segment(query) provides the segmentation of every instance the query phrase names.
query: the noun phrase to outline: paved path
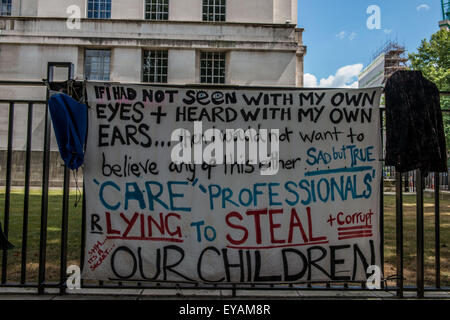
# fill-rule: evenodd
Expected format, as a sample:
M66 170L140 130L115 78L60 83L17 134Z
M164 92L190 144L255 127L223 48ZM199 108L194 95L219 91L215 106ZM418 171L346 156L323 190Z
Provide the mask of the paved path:
M37 295L36 289L0 288L0 300L155 300L163 299L186 300L193 299L200 300L204 299L213 300L271 299L286 300L331 299L348 299L393 300L397 299L395 292L377 291L330 291L322 290L318 291L292 290L236 290L236 294L234 297L231 290L203 290L181 289L115 289L85 289L68 291L66 295L59 295L56 289L52 290L48 289L46 295ZM450 300L450 292L426 292L425 299L441 299ZM405 292L404 299L417 299L416 294L413 292Z

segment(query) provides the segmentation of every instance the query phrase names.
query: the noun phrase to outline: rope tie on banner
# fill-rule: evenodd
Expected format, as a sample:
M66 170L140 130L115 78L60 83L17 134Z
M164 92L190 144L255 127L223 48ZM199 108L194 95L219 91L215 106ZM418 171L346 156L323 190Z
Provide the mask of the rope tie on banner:
M87 102L87 82L86 78L83 82L82 87L82 97L80 101L80 102L85 104L89 109L90 107Z
M47 79L44 79L42 80L44 84L47 88L48 91L52 91L49 83Z
M82 90L81 95L80 97L75 87L75 83L77 83L77 80L75 79L73 80L68 80L67 83L67 94L73 98L80 103L85 103L85 87L86 85L85 80L82 85Z
M401 275L396 274L395 275L389 276L383 279L382 281L384 284L385 291L389 291L388 290L387 282L389 281L400 280L406 280L400 276Z

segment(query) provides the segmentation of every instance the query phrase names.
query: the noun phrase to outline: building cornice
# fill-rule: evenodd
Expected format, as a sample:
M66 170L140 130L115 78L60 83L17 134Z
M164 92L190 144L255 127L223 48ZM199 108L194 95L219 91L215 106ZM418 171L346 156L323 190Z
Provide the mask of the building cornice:
M51 46L77 46L101 48L141 48L176 49L180 50L187 49L195 49L199 50L206 49L211 49L241 51L260 51L283 52L295 52L303 55L306 51L306 47L303 46L299 47L296 43L271 42L271 43L251 41L243 41L197 40L158 39L120 38L106 38L84 37L86 38L72 37L22 36L7 35L0 36L0 44L13 44Z
M266 23L244 22L219 22L201 21L179 20L157 20L135 19L101 19L85 18L81 18L80 21L81 23L86 22L113 22L136 23L159 24L200 24L204 25L225 26L245 26L260 27L275 28L292 29L296 29L300 31L304 31L303 27L298 29L296 24L288 23L283 24L277 23ZM1 16L0 18L9 20L38 21L66 21L69 19L66 17L41 17L19 16Z
M66 19L58 18L52 18L0 17L0 43L11 44L61 46L77 46L105 48L111 47L148 48L195 49L245 50L250 51L282 51L295 52L299 55L305 55L306 47L302 45L301 30L293 25L289 28L285 26L260 24L183 22L161 22L155 23L142 20L83 19L78 30L68 28Z

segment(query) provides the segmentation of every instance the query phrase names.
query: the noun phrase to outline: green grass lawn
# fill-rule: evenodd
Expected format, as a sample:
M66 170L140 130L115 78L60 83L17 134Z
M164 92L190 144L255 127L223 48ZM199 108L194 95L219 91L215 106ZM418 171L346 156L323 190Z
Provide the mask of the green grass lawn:
M404 271L405 285L416 286L416 195L408 195L403 197L404 201L403 209L404 213ZM435 257L434 198L434 193L425 193L424 217L425 279L425 284L429 286L434 286L435 282ZM450 286L450 195L440 195L440 236L441 246L440 250L441 256L441 286ZM396 239L395 196L385 196L385 217L384 222L385 230L384 234L385 240L385 273L387 276L396 274Z
M48 281L59 281L62 204L62 190L51 190L49 197L49 204L46 277ZM22 189L13 189L11 196L10 223L9 239L16 247L8 252L8 282L18 282L20 278L24 194ZM28 232L27 269L27 282L37 282L38 276L39 248L40 219L41 194L39 188L31 191ZM404 246L405 285L415 285L416 255L416 247L415 243L416 231L415 217L416 213L415 196L404 196ZM385 276L396 274L395 219L395 196L385 196ZM441 196L441 286L450 286L450 196ZM434 257L434 217L433 194L427 194L425 198L425 279L428 286L434 285L434 274L435 270ZM81 204L74 209L76 195L73 191L70 196L68 242L68 264L79 264L81 247ZM3 224L4 200L4 189L0 189L0 211Z
M47 250L46 279L49 281L59 281L60 258L62 211L62 190L50 190L49 196L48 209ZM15 245L14 249L8 251L8 282L16 282L20 281L21 265L22 238L23 222L23 212L24 196L23 189L13 189L11 195L9 241ZM33 189L30 193L30 207L28 223L27 266L27 282L37 282L38 278L39 259L41 194L40 189ZM81 203L75 208L76 195L73 191L70 195L69 210L69 222L67 252L67 260L69 265L74 264L79 265L81 250L81 223L82 219L81 208ZM0 210L3 224L4 203L5 195L4 189L0 191Z

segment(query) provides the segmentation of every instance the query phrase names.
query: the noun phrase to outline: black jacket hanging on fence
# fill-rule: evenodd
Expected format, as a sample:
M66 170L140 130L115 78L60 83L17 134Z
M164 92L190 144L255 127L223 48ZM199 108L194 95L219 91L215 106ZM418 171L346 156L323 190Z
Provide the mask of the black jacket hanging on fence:
M385 87L386 111L386 150L385 165L395 166L398 171L403 172L420 169L424 172L447 172L446 148L441 109L439 91L435 84L424 78L420 71L397 71L388 80Z

